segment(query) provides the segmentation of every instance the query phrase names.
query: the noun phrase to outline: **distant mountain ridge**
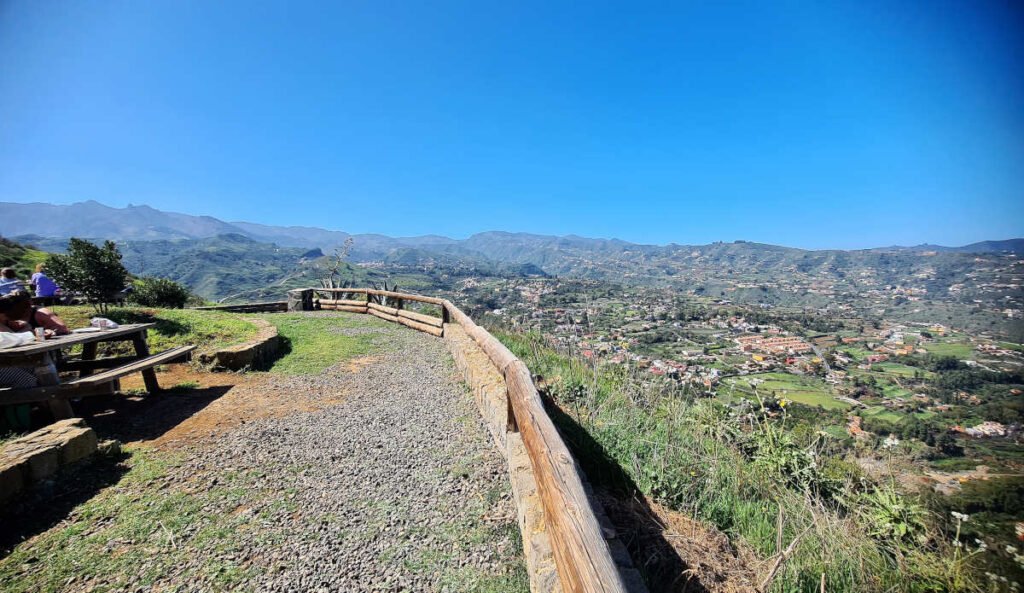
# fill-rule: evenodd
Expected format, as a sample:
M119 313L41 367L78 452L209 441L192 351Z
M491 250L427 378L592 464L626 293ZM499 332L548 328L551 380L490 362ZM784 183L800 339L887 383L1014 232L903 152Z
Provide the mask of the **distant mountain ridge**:
M0 202L0 235L9 237L31 235L49 238L65 239L69 237L103 237L125 240L205 239L224 235L239 234L260 242L275 243L284 247L321 248L327 253L351 238L354 242L351 258L357 261L381 260L397 249L413 248L451 256L458 255L515 263L528 263L542 267L564 257L566 252L591 253L602 257L655 255L696 248L704 249L721 243L703 246L667 245L642 245L615 239L598 239L575 236L554 236L494 231L478 233L462 240L433 235L414 237L392 237L376 234L352 234L341 231L301 226L277 226L246 222L227 222L211 217L161 211L144 205L115 208L91 200L67 205ZM898 246L859 251L889 251L983 253L1024 253L1024 237L999 241L985 241L957 247L922 245L911 247ZM802 249L778 247L795 252L810 252ZM751 246L764 246L756 243L737 242Z

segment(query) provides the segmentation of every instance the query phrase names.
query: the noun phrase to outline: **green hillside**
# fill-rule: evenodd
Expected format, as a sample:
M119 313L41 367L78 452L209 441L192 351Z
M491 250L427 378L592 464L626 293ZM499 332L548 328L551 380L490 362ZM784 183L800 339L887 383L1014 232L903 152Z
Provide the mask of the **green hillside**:
M27 280L34 271L34 267L45 260L47 255L46 252L36 249L30 246L25 246L14 242L4 238L0 237L0 267L13 267L17 272L19 278Z

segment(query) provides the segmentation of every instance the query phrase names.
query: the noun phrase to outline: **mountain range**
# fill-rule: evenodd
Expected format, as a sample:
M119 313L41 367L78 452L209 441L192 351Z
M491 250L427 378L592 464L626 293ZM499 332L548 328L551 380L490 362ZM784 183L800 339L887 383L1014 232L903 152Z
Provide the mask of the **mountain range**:
M0 203L0 235L47 252L63 252L69 237L117 240L129 272L175 279L207 299L254 300L279 297L287 288L316 285L334 248L352 240L345 277L352 282L399 281L404 287L430 291L454 288L459 279L486 277L531 278L547 276L675 289L745 302L822 307L842 297L849 302L865 302L859 296L887 292L954 305L964 312L983 304L991 313L1016 306L1024 297L1022 279L1024 239L989 241L958 247L926 245L858 250L808 250L743 241L720 242L704 245L641 245L620 240L491 231L459 240L434 235L398 238L374 234L354 234L317 228L273 226L164 212L143 205L116 209L93 201L67 205Z
M692 248L673 244L664 246L635 244L615 239L593 239L571 235L562 237L493 231L479 233L462 240L433 235L414 237L392 237L376 234L351 234L341 231L301 226L274 226L240 221L228 222L211 217L161 211L145 205L130 205L124 208L114 208L95 201L86 201L67 205L0 202L0 236L34 235L47 238L100 237L123 240L155 240L200 239L233 234L286 247L320 248L328 253L351 238L353 242L351 257L354 261L379 261L398 249L418 249L434 253L474 257L510 263L527 263L543 267L559 257L559 251L590 253L600 257L616 254L654 254ZM957 247L930 245L880 248L866 251L953 252L970 253L1024 253L1024 238L999 241L985 241Z

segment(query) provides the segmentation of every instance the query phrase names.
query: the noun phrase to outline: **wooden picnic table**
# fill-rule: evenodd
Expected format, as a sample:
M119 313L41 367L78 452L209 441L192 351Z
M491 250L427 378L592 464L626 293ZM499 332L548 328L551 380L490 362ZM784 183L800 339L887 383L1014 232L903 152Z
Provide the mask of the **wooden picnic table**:
M24 403L46 401L57 419L73 417L68 398L112 391L118 387L118 379L126 374L141 372L148 392L154 393L160 390L154 367L158 364L186 358L195 346L183 346L151 357L147 341L147 330L154 327L154 323L124 324L115 329L73 333L6 349L0 349L0 367L33 368L40 387L28 388L0 388L0 404ZM99 343L132 341L135 356L96 358ZM66 361L59 353L75 345L83 345L81 358ZM78 378L61 384L60 372L77 371ZM94 370L109 369L94 375Z

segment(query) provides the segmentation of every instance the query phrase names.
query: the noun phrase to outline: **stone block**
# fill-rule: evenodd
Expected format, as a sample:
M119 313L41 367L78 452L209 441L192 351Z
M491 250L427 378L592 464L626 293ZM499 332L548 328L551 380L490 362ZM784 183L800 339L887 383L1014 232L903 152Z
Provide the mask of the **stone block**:
M25 436L11 441L4 446L0 452L0 500L6 500L33 484L47 480L56 473L61 466L76 462L89 456L95 452L97 445L96 434L79 418L61 420Z
M0 503L8 501L24 489L28 470L25 459L0 459Z

